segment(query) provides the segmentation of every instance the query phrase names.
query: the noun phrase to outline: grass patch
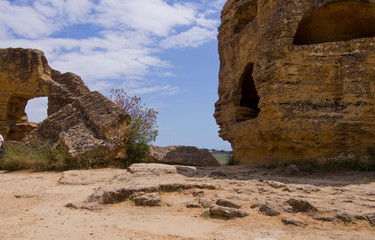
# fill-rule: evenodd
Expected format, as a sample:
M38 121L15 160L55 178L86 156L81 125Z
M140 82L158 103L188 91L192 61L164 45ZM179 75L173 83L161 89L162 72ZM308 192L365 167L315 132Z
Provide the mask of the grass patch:
M72 168L71 164L73 163L66 149L61 147L52 147L47 144L39 144L35 146L26 145L21 143L11 143L6 145L6 149L3 153L0 159L0 168L6 170L11 171L29 169L27 170L37 171L60 170L64 170Z
M232 155L233 154L223 153L212 153L212 154L217 161L222 165L235 165L234 162Z

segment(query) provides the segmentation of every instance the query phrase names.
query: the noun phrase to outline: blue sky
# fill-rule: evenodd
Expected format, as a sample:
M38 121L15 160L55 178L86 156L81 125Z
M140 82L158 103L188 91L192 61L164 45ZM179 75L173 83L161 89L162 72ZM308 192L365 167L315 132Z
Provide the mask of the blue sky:
M219 60L217 49L217 28L220 24L220 12L226 0L193 0L187 1L171 0L14 0L0 0L0 48L14 47L35 48L44 51L51 67L62 72L72 72L81 76L91 90L97 90L108 96L111 89L123 88L131 95L140 96L148 107L152 107L159 111L158 119L159 135L154 145L192 145L202 148L230 150L230 144L221 140L218 136L218 128L213 117L214 104L217 99ZM37 99L28 103L27 110L29 120L38 122L46 118L46 99Z

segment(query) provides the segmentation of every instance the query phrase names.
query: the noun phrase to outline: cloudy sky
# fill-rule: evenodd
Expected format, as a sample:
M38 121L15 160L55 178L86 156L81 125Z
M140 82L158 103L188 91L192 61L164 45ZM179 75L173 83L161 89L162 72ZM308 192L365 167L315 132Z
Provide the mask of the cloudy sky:
M217 135L218 128L213 117L215 100L219 99L217 95L219 63L217 51L217 28L220 24L220 12L226 0L42 0L0 0L0 48L13 47L36 48L44 51L51 67L62 72L72 72L80 75L91 90L97 90L108 96L111 89L123 88L131 95L141 96L146 105L159 111L158 119L159 135L154 145L193 145L204 148L230 149L230 144L221 140ZM46 118L46 99L38 99L28 102L27 111L30 120L38 122Z

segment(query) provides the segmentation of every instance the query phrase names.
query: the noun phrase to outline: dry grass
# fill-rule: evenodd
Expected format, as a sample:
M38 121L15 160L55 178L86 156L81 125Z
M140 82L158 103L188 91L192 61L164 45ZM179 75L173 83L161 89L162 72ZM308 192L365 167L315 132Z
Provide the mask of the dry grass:
M0 159L0 168L10 171L21 170L26 169L34 171L62 170L70 169L70 159L66 149L60 148L55 148L50 146L46 144L39 144L36 146L31 146L20 143L12 143L7 145L6 150Z

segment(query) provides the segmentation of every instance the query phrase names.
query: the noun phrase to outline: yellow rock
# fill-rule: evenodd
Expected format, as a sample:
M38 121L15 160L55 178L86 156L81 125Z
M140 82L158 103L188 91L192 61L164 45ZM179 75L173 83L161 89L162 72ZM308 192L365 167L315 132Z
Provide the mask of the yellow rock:
M294 1L277 0L271 1L257 0L228 0L222 11L222 22L218 36L220 61L219 86L219 99L215 105L215 118L221 129L220 136L231 143L235 160L242 164L260 164L308 161L312 160L317 162L356 160L367 161L373 160L371 149L375 144L375 1L338 1L326 0L317 2L308 0Z

